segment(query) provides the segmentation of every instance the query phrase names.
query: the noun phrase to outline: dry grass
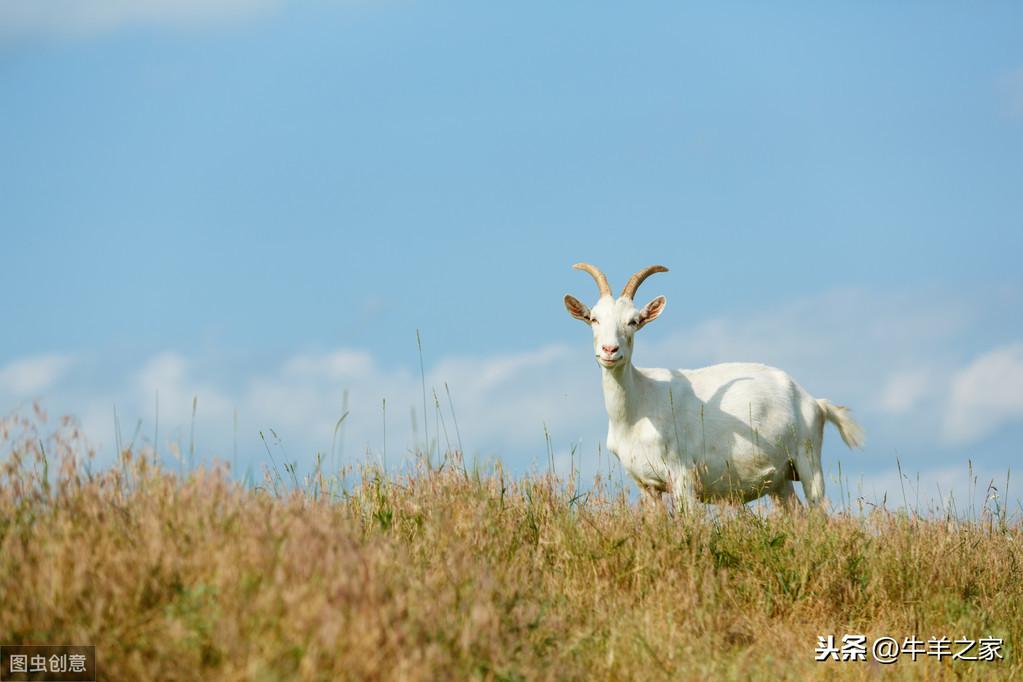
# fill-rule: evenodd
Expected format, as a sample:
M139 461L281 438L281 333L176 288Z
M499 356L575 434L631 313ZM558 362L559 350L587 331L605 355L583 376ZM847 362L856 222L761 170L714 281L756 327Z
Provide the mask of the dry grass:
M507 481L499 471L477 476L454 467L389 481L366 469L345 490L341 479L316 475L246 490L219 471L197 470L184 480L127 450L117 468L93 473L74 425L67 422L41 440L38 421L15 417L1 424L7 459L0 474L0 639L5 643L95 643L103 679L660 679L808 679L826 674L839 678L1008 678L1022 669L1017 650L1023 625L1020 526L988 513L969 523L952 524L878 511L862 518L807 513L760 516L742 511L686 522L634 510L620 490L600 480L586 496L544 477ZM982 662L814 663L818 634L1004 637L1004 662Z

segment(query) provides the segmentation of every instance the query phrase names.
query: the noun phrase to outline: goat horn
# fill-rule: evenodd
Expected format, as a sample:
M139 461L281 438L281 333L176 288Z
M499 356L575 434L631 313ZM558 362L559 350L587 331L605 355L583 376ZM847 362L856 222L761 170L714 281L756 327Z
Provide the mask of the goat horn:
M590 274L596 282L600 290L601 297L606 296L611 296L612 293L606 277L597 267L587 263L575 263L572 267L579 270L582 270Z
M637 290L644 280L654 273L663 272L669 272L666 267L659 265L654 265L643 269L634 274L629 280L622 291L621 296L631 299L633 298Z

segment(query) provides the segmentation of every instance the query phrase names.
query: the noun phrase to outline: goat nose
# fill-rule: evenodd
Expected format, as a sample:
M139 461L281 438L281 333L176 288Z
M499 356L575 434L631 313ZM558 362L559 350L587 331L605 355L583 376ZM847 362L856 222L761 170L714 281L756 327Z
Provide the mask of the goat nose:
M620 345L602 345L602 349L605 353L609 354L613 354L619 350Z

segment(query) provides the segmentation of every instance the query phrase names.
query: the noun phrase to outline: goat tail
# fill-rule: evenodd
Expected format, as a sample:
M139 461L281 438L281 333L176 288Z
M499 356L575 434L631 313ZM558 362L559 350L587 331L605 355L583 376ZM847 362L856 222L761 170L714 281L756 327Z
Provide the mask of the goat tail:
M836 405L825 399L817 399L817 403L820 408L825 419L833 423L837 428L845 444L851 448L858 448L862 446L864 441L864 431L856 421L852 418L850 409L844 406Z

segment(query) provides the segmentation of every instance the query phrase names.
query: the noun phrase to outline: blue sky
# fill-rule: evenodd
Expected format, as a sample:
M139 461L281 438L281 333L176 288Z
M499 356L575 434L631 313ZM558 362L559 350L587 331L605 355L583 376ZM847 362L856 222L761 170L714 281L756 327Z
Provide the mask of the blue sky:
M815 395L853 406L869 433L863 453L847 453L833 431L826 437L825 462L862 481L867 497L898 484L894 457L927 479L922 496L962 484L969 458L983 475L1000 475L1019 458L1023 434L1023 47L1019 4L789 5L662 3L636 8L590 3L487 5L464 3L97 0L87 5L9 0L0 6L0 217L5 333L0 336L0 411L39 399L52 413L76 413L105 458L113 453L113 405L126 432L141 418L141 438L152 438L154 395L160 391L161 442L187 434L197 394L197 441L205 457L230 453L236 409L241 464L265 461L257 431L274 427L298 461L327 448L347 389L346 453L382 450L381 400L387 399L390 461L412 445L410 408L422 412L415 333L421 329L430 389L449 384L468 452L501 457L519 472L544 459L543 423L551 429L561 463L574 443L590 468L606 425L587 331L563 312L563 293L594 299L593 283L569 266L582 259L603 266L616 288L636 269L659 261L672 270L645 283L640 297L668 296L667 312L639 337L637 364L689 367L725 360L759 360L785 368Z

